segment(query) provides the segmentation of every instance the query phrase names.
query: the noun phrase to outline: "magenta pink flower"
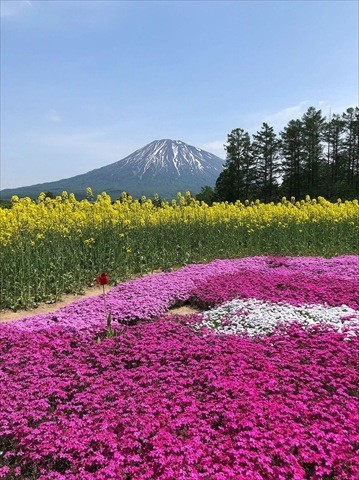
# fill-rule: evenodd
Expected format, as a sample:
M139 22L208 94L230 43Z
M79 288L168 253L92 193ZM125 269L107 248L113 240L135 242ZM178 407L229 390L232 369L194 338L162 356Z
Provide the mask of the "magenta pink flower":
M53 313L0 325L0 478L6 480L33 478L41 480L255 480L274 479L353 480L359 477L359 463L357 454L359 410L357 391L359 339L354 335L349 338L331 328L318 325L307 329L290 322L277 328L271 336L251 337L232 335L218 335L205 329L195 329L201 317L162 316L167 309L180 301L195 301L207 306L240 296L302 305L310 302L334 305L346 304L358 311L356 295L359 256L331 258L271 258L261 257L216 261L206 265L191 265L173 273L162 273L120 284L107 293L107 298L114 320L131 325L120 335L97 343L96 338L105 328L101 320L102 298L80 300Z

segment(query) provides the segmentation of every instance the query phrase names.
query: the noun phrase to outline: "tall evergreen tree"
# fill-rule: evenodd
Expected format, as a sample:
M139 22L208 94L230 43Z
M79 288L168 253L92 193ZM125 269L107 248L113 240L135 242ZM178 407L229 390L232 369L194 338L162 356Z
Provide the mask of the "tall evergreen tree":
M345 178L347 190L347 195L358 195L359 191L359 107L354 108L349 108L343 113L342 117L344 124L344 128L345 134L343 142L345 151Z
M313 197L322 196L332 199L340 197L344 199L352 199L359 196L359 107L349 108L341 115L334 114L327 121L320 110L310 107L301 119L291 120L280 134L280 140L266 122L254 136L252 145L249 134L241 129L232 130L225 147L227 154L225 167L217 180L214 199L231 201L258 198L267 201L275 198L279 192L288 197L304 198L308 194ZM281 176L282 184L277 185Z
M253 157L251 149L251 143L249 133L239 128L232 131L228 136L227 144L225 148L227 155L224 169L218 178L216 184L215 192L216 200L233 202L239 199L245 200L252 197L255 193L255 172L253 164Z
M278 175L280 170L279 159L279 148L280 142L276 137L273 127L270 127L267 123L263 123L261 130L257 132L257 134L253 135L254 140L252 144L252 150L255 158L255 162L257 173L257 180L259 191L259 197L266 201L272 200L278 192Z
M225 167L220 174L216 181L214 193L214 201L220 201L218 202L227 201L232 201L232 202L236 200L236 196L235 189L233 183L233 177L231 172L232 168L228 167Z
M324 174L325 196L329 199L340 196L340 191L342 187L342 183L345 176L345 161L343 141L344 123L340 116L341 115L334 114L324 125L323 134L325 157L325 170Z
M282 162L282 168L283 180L281 190L284 195L291 196L298 198L303 196L302 180L303 172L303 151L302 132L303 126L301 120L291 120L280 134L281 138Z
M323 176L324 170L324 165L323 146L321 142L325 119L322 115L321 110L317 110L313 107L309 107L307 111L302 117L302 132L303 154L303 186L305 190L303 193L313 196L324 194Z

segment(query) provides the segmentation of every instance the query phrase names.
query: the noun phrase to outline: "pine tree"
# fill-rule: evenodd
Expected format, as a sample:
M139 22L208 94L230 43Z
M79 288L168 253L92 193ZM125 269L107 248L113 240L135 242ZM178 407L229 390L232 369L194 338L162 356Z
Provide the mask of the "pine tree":
M302 117L302 133L303 155L303 186L306 194L313 196L324 195L323 175L324 171L324 165L323 146L321 142L325 119L322 115L321 110L317 110L313 107L309 107L307 111Z
M342 117L344 124L344 128L345 134L343 142L345 151L345 176L347 192L344 192L348 195L358 195L359 191L359 107L354 108L349 108L343 113Z
M227 201L232 201L232 202L236 200L236 194L233 181L233 177L231 172L232 168L230 167L225 167L222 171L216 181L215 188L214 201L220 201L218 202Z
M311 106L301 119L291 120L280 134L280 140L276 137L273 128L264 123L259 131L254 135L252 144L248 133L241 129L232 130L226 145L227 156L224 169L217 180L215 191L215 199L221 201L225 200L230 201L259 198L265 201L273 200L280 193L288 197L293 196L300 200L308 194L313 197L324 196L330 199L340 198L345 199L352 199L359 196L359 107L349 108L341 115L335 114L327 120L320 111ZM282 184L277 185L281 176Z
M340 196L340 192L342 188L342 183L345 177L345 161L343 139L344 127L344 123L340 116L340 115L335 114L324 124L323 139L325 143L325 171L324 175L325 195L328 199L331 199Z
M282 194L289 196L293 196L297 198L302 198L304 194L302 185L303 167L303 155L302 132L303 126L301 120L291 120L280 134L281 138L282 162L282 168L283 180L281 188Z
M251 143L249 133L239 128L232 131L228 136L227 145L224 147L227 153L226 162L223 170L217 180L215 191L216 200L233 202L239 199L243 200L248 199L255 195L256 188L255 181L256 180L251 147Z
M259 191L259 197L266 201L272 200L278 192L278 175L280 170L279 157L279 150L280 142L276 137L273 128L266 123L263 123L261 130L257 132L257 134L253 135L254 140L252 146L253 154L256 160L257 180Z

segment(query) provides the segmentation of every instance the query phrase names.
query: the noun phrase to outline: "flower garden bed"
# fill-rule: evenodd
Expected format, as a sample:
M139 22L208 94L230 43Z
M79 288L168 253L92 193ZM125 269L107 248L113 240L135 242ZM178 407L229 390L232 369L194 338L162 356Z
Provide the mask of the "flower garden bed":
M355 449L358 444L358 326L359 256L343 256L330 259L297 257L291 258L256 257L233 260L218 260L206 265L190 265L173 273L161 273L120 284L107 294L107 307L119 332L117 336L100 341L105 330L106 321L102 296L77 301L55 312L39 315L0 325L0 479L79 480L231 480L294 479L353 480L359 477L359 463ZM187 316L168 315L169 307L186 302L203 307L204 312Z

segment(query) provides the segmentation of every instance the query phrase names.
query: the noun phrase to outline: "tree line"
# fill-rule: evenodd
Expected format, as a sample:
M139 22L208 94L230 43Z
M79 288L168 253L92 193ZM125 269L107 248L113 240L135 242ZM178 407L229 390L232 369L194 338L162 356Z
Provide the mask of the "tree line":
M232 130L225 145L226 159L223 170L217 180L214 190L207 186L203 188L197 199L209 202L218 201L254 200L259 199L266 202L277 200L283 196L301 199L308 195L312 197L323 196L328 199L353 199L359 195L359 107L349 108L342 114L334 114L327 118L323 116L321 110L310 107L300 119L291 120L278 135L272 127L263 122L261 129L251 137L249 133L240 128Z

